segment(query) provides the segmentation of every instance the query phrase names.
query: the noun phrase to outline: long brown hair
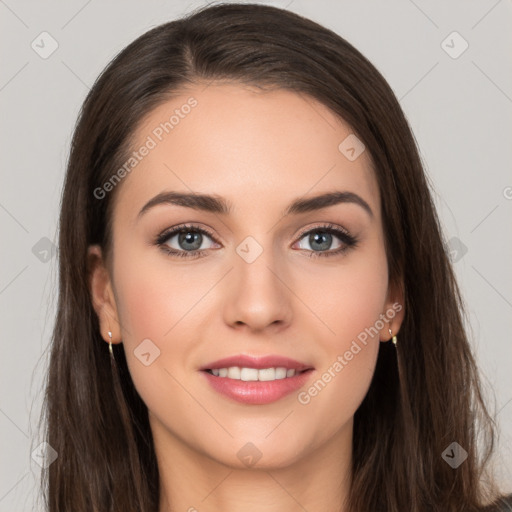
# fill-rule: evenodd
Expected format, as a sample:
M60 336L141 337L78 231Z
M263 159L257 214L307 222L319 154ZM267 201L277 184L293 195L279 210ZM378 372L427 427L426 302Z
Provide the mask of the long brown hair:
M43 474L43 487L49 512L158 511L159 490L158 472L146 407L131 382L122 344L113 346L117 367L112 366L90 297L87 252L89 244L100 244L109 255L113 200L121 185L100 200L93 192L107 182L127 159L133 134L143 117L186 85L220 80L288 90L317 99L350 125L369 151L382 200L382 213L390 282L403 285L405 316L399 335L398 351L392 344L381 344L374 379L354 419L352 482L348 507L355 512L382 511L396 512L475 511L496 494L486 470L494 443L495 425L485 405L477 369L464 326L465 313L413 134L389 85L373 65L342 37L310 20L283 9L257 4L218 4L149 30L124 49L104 70L85 99L73 137L62 198L59 239L59 302L53 336L43 413L47 427L46 440L59 455ZM467 459L455 470L442 458L443 451L455 441L467 452Z

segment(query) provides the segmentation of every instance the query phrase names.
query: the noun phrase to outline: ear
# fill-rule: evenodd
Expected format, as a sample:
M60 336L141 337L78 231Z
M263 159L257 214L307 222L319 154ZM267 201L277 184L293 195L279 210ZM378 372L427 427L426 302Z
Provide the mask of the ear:
M112 333L112 343L121 343L121 333L117 309L111 279L104 260L101 247L98 245L91 245L88 249L88 271L89 287L94 308L99 320L101 334L104 340L110 342L109 331Z
M398 282L390 282L388 289L388 294L384 310L381 319L383 320L384 326L380 331L380 341L390 341L392 337L399 333L403 320L405 312L404 295L405 297L403 283L401 280ZM391 328L392 334L388 333Z

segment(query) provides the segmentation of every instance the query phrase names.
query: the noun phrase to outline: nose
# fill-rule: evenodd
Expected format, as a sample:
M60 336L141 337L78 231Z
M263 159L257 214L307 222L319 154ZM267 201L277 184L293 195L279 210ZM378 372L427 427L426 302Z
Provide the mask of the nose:
M234 254L233 268L228 277L228 292L224 311L225 323L237 329L247 329L251 331L262 331L270 329L274 332L282 331L290 324L292 317L291 292L287 284L285 262L274 257L273 251L265 248L253 262L250 258L246 259L237 253Z

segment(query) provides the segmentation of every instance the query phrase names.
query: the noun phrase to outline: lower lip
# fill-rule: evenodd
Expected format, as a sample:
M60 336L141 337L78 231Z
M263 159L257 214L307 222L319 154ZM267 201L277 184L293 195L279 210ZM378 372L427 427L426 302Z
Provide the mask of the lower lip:
M254 405L261 405L274 402L299 389L304 385L314 370L310 369L294 376L272 381L245 381L215 376L206 371L202 371L210 385L218 392L238 402Z

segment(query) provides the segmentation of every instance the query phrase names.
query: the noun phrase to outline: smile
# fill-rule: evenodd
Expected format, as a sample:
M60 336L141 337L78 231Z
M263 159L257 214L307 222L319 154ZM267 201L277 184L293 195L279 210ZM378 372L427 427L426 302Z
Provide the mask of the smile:
M303 387L315 371L312 366L283 356L271 355L262 357L245 355L241 354L211 362L198 369L205 378L210 388L229 400L249 405L260 405L269 404L280 400Z

